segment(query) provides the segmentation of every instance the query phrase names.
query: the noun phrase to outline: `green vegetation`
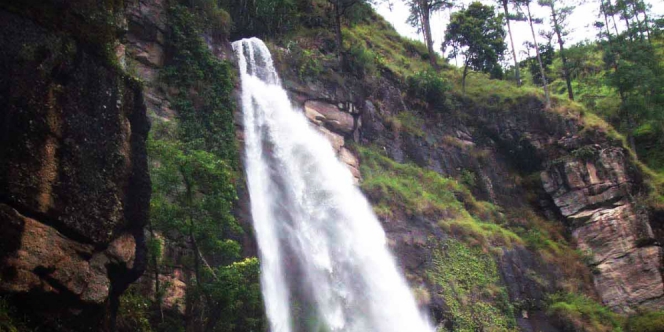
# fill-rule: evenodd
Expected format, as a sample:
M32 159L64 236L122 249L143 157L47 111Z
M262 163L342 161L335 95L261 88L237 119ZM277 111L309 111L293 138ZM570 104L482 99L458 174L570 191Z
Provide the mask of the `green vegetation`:
M27 331L27 329L23 326L22 322L15 318L15 311L4 297L0 297L0 332L18 332Z
M492 78L502 78L503 74L502 68L498 63L506 49L504 41L505 34L502 15L495 16L494 7L484 5L479 2L473 2L468 8L458 11L452 15L445 31L445 37L444 48L452 49L448 56L452 59L462 55L464 60L462 79L462 93L465 93L466 79L469 68L478 71L490 74Z
M419 100L421 100L427 103L429 107L439 110L449 108L450 106L446 105L447 97L447 92L450 88L450 84L436 72L432 70L425 70L407 78L408 91L409 95Z
M440 291L451 313L454 323L453 330L460 332L489 331L517 331L513 310L508 298L506 290L501 284L501 280L492 255L484 252L479 248L472 248L457 240L450 239L442 243L434 243L437 248L433 249L432 268L425 273L430 282L440 287Z
M153 331L149 321L150 315L150 307L152 306L152 302L144 296L140 294L134 285L127 290L123 294L119 299L118 318L116 322L118 330L123 331L151 332Z
M259 37L272 36L284 33L294 28L295 24L298 23L298 12L303 12L295 0L218 0L219 5L227 11L234 20L234 24L231 33L235 37L242 37L255 36ZM196 0L199 1L216 2L211 0Z
M166 83L179 90L173 104L179 115L178 135L180 140L187 144L187 148L208 151L225 160L232 168L237 168L237 150L234 133L232 110L234 109L231 95L234 79L231 63L219 61L210 51L201 36L205 28L199 21L195 13L186 6L174 5L169 10L170 33L169 38L169 47L174 50L171 63L163 70L163 78Z
M612 312L607 308L586 296L574 294L565 293L563 294L555 294L550 297L550 304L547 313L557 319L557 320L565 330L587 332L597 332L622 331L621 319L618 315Z
M122 298L118 320L120 329L135 331L179 331L183 324L196 330L217 331L258 331L266 329L259 283L259 265L256 258L242 258L240 244L244 231L235 218L233 212L237 199L236 187L241 185L233 113L235 106L231 95L235 81L232 65L219 59L211 53L202 37L204 33L227 34L230 28L228 14L213 1L198 0L180 4L172 0L168 12L169 27L168 46L172 56L160 75L164 83L177 89L171 104L179 116L174 119L164 120L153 115L153 125L148 141L152 191L148 244L149 254L149 272L153 281L154 299L147 299L137 290L130 289ZM183 299L189 313L185 323L163 314L163 296L170 285L162 283L157 276L174 268L173 264L185 270L187 293ZM186 248L184 257L173 257L171 252L174 247Z
M345 48L355 45L361 45L371 50L376 56L377 65L380 70L389 73L389 75L404 81L410 76L420 72L424 72L431 69L428 60L430 56L425 45L420 42L407 39L399 35L394 28L381 17L374 13L372 13L362 21L343 29L345 44Z
M664 331L664 311L655 311L653 312L643 312L633 316L628 319L626 325L626 332L653 332Z
M464 206L464 202L457 199L457 194L467 200L467 204L476 209L483 208L474 198L470 192L455 180L443 177L438 173L412 165L397 163L379 153L374 149L363 147L357 147L361 161L361 171L363 175L362 189L372 198L379 213L393 210L402 212L410 215L419 214L451 220L459 219L464 220L473 219Z
M414 165L397 163L381 154L374 149L365 147L357 147L361 161L361 169L364 179L360 187L372 200L376 214L387 217L392 217L399 213L410 215L421 215L440 220L439 226L472 247L488 248L492 246L501 246L510 247L516 244L523 244L524 240L518 235L505 227L507 220L497 207L487 202L477 201L468 189L455 179L444 177L437 173Z

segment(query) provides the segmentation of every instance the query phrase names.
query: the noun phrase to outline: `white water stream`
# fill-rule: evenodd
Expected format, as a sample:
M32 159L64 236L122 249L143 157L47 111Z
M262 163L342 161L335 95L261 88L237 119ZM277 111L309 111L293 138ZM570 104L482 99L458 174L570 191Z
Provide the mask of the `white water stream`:
M434 331L422 316L408 286L387 247L385 233L366 199L355 185L348 169L338 160L330 143L310 125L301 110L293 108L274 68L270 52L261 40L254 38L233 43L240 67L246 150L246 167L253 220L260 252L262 288L271 332L308 332L331 331L360 332L429 332Z

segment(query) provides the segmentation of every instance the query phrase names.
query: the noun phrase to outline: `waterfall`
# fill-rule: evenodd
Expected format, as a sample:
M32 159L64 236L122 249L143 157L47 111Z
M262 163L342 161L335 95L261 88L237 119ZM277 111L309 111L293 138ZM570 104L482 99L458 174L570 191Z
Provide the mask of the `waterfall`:
M388 249L385 233L366 199L354 184L351 173L337 158L331 144L309 124L301 110L293 108L286 92L282 87L269 51L261 39L251 38L232 43L240 68L246 155L245 160L254 226L260 252L262 289L271 332L301 332L336 331L359 332L429 332L433 330L419 312L412 294Z

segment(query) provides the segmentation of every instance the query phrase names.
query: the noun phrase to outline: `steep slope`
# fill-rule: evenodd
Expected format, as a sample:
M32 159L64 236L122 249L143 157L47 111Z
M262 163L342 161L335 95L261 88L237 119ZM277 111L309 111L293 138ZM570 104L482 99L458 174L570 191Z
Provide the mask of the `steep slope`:
M655 180L635 161L616 132L580 106L555 98L553 110L544 110L541 94L533 89L520 89L478 74L471 76L466 96L458 94L459 71L448 67L438 74L428 73L422 45L402 39L378 17L370 16L349 26L344 32L350 61L340 68L328 46L333 40L330 31L315 27L274 39L273 50L279 62L284 83L312 122L319 126L361 181L361 186L372 200L392 241L392 246L416 291L440 324L455 330L496 329L551 330L573 326L591 331L620 328L618 319L588 298L593 298L619 313L662 309L664 292L661 273L662 252L652 228L657 226L657 206L649 203L656 194ZM588 303L598 315L583 314L573 302Z

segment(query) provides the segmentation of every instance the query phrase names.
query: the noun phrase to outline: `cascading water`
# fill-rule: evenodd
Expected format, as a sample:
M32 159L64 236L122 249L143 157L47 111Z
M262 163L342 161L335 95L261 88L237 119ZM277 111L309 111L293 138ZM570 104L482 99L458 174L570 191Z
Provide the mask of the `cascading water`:
M274 68L269 50L261 40L253 38L232 43L240 66L244 120L247 175L255 230L260 251L263 295L272 332L306 331L391 332L429 332L433 330L421 315L405 280L401 275L387 247L385 234L366 199L354 184L352 176L346 166L337 160L331 144L309 124L301 111L293 108Z

